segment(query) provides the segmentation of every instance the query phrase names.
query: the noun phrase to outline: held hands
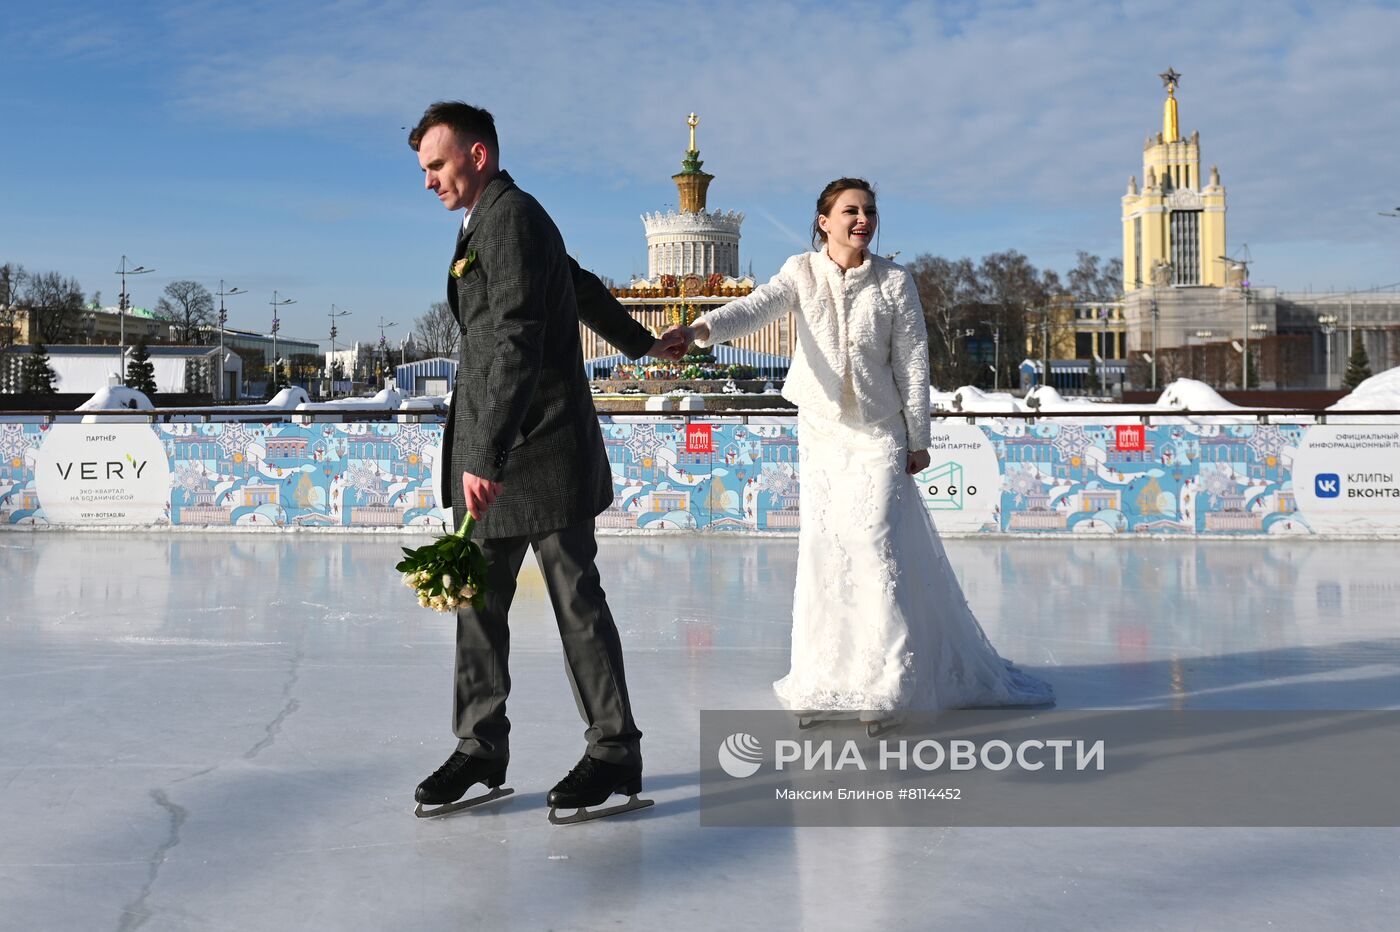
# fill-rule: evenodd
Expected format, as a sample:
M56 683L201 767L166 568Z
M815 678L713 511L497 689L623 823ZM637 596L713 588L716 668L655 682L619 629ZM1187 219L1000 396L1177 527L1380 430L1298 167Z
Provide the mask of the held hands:
M695 337L690 327L678 326L668 331L655 341L648 353L654 357L678 360L684 357L689 346Z
M928 468L931 461L931 456L927 450L921 450L917 451L911 451L907 454L906 471L909 475L914 475Z
M462 476L464 499L468 511L474 519L480 520L498 497L502 489L502 484L464 472Z

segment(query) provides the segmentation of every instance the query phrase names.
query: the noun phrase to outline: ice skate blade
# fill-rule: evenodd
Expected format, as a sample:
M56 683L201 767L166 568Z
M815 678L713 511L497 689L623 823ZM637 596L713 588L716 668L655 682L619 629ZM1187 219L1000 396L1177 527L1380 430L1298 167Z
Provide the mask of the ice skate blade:
M885 720L887 721L868 722L864 722L867 737L874 739L893 732L898 729L900 722L893 720Z
M513 794L513 788L497 787L482 795L469 799L462 800L427 809L421 803L417 804L413 814L419 818L429 818L445 816L457 812L475 807Z
M646 808L654 805L654 799L639 799L637 795L632 795L628 802L607 808L597 808L591 809L584 807L577 809L573 815L565 816L558 816L556 807L551 807L548 816L550 823L557 825L566 825L582 823Z

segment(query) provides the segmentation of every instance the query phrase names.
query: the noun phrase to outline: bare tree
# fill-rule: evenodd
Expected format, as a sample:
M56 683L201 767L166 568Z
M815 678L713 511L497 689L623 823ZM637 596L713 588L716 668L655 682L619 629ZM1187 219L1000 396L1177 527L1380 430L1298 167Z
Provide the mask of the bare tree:
M6 350L14 343L18 322L18 307L21 293L28 275L22 265L11 263L0 264L0 350Z
M1082 250L1077 253L1077 264L1067 275L1068 288L1076 301L1110 302L1118 300L1121 294L1122 262L1118 257L1105 262L1095 255Z
M426 357L452 357L456 355L460 333L459 325L446 300L432 303L428 312L416 320L414 333Z
M214 304L212 295L203 285L191 280L176 280L167 285L156 307L156 312L170 321L172 326L172 339L178 344L199 345L203 338L203 328L214 326Z
M58 271L29 275L18 303L29 308L33 325L30 342L59 343L72 338L80 328L80 315L84 308L84 294L77 279L63 277Z
M1019 365L1025 342L1027 311L1045 307L1052 293L1060 288L1058 276L1051 273L1042 273L1022 254L1014 250L985 255L976 270L980 301L995 337L999 337L1001 347L997 376L991 380L979 373L978 382L991 381L1006 386L1017 385L1016 369Z
M923 309L930 342L930 367L934 383L951 386L961 384L968 369L964 353L960 352L960 343L970 325L967 320L969 308L976 303L977 287L975 267L969 257L956 260L925 254L915 258L907 266L915 281Z
M0 306L9 306L18 302L28 275L23 266L15 263L6 263L0 266Z

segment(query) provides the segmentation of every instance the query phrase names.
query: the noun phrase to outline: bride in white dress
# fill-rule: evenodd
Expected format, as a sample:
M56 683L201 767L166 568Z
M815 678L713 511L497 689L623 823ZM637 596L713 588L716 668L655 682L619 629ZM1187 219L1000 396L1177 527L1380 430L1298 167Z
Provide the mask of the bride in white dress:
M1053 703L1051 685L1015 668L997 654L971 611L912 477L929 465L930 410L927 335L915 284L906 269L870 251L878 220L873 189L862 179L841 178L828 185L818 200L812 240L821 250L792 256L770 282L694 321L686 335L702 347L747 335L790 310L795 313L798 340L783 395L798 405L801 522L793 615L791 670L773 686L783 706L800 713L834 713L873 722L895 718L904 711Z

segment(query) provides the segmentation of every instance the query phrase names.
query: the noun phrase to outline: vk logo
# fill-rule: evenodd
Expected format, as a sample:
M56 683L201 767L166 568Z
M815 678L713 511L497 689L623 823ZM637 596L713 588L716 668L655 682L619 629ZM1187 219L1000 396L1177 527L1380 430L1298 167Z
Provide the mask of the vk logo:
M1317 498L1337 498L1340 494L1340 480L1338 474L1316 474L1315 479L1315 493Z

